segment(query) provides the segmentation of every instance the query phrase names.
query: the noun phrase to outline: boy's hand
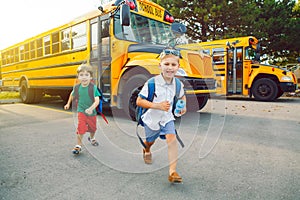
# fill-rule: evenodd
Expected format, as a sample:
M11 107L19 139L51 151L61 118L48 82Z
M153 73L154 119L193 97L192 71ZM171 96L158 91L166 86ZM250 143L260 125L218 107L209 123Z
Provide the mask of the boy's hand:
M93 113L93 110L89 108L85 110L86 113L90 115L91 114Z
M180 115L184 115L186 112L187 111L186 106L181 110Z
M69 103L68 105L67 103L64 107L65 110L68 110L70 107Z
M168 101L164 101L160 103L159 104L159 109L164 111L168 111L170 108L170 102Z

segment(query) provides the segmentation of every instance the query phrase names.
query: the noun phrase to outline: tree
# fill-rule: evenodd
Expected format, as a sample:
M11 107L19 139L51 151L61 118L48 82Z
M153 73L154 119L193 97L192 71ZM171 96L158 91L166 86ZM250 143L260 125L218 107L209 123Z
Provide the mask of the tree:
M256 37L260 40L262 48L262 53L274 58L279 57L286 57L290 59L294 59L300 56L300 42L299 38L300 28L300 10L299 1L296 5L294 0L200 0L181 1L167 0L153 0L170 11L178 21L184 23L187 27L187 33L193 40L202 41L231 38L235 37L252 35Z

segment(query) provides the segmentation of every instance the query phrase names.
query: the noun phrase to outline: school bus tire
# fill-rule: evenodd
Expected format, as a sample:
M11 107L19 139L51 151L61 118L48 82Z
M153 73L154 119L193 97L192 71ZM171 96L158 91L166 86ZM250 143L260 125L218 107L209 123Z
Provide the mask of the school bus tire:
M41 89L34 89L34 96L33 103L39 103L44 95L43 90Z
M199 106L199 110L203 109L207 103L209 96L210 95L204 95L206 96L197 97L198 102Z
M277 98L281 97L283 94L284 92L280 89L282 88L278 88L278 93L276 97Z
M191 96L187 97L187 111L190 112L195 112L202 109L203 108L204 108L207 103L209 96L210 95L205 95L201 96Z
M26 80L22 80L20 90L20 97L23 103L28 103L26 104L34 103L35 95L35 93L34 89L28 88L27 82Z
M277 85L272 79L268 78L262 78L255 81L251 90L252 90L252 93L255 99L255 100L262 101L273 101L277 98L278 94L278 89Z
M134 122L136 119L135 115L136 105L136 101L138 94L141 90L144 84L144 83L151 77L145 74L138 74L131 77L126 81L125 86L123 93L122 98L123 109L126 115L129 116Z

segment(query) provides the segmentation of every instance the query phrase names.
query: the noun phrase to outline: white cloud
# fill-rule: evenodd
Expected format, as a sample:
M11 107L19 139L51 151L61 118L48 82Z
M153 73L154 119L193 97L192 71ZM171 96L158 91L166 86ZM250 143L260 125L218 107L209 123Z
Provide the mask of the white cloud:
M2 1L0 8L0 17L1 21L0 26L0 50L38 34L66 23L79 16L97 8L101 2L98 0L53 0L49 1L43 0L11 0L9 1Z

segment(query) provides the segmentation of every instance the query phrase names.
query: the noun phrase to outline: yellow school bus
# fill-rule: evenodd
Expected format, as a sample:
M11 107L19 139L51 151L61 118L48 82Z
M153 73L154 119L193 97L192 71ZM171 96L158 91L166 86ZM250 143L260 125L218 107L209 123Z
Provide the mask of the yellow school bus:
M296 77L291 71L284 70L277 66L271 65L267 65L259 63L260 58L259 57L260 44L256 38L252 36L248 36L246 37L242 37L211 41L212 42L202 42L197 45L193 45L194 48L211 55L213 65L213 69L216 75L217 83L217 94L224 95L245 95L250 97L253 95L256 100L265 101L271 101L277 99L285 92L294 92L296 88Z
M20 90L20 95L23 102L28 103L38 103L44 94L59 95L66 100L76 81L76 68L83 63L88 63L95 68L95 82L103 92L105 97L109 102L109 106L122 109L134 119L135 100L140 89L147 79L160 73L158 66L159 62L159 54L168 46L178 49L181 55L180 63L181 67L177 75L184 84L187 96L195 96L200 109L205 106L208 96L216 91L216 85L210 56L201 56L199 52L187 48L183 49L177 47L175 33L185 32L186 27L179 23L175 23L172 15L162 7L148 0L136 0L124 1L117 0L101 4L99 9L77 18L68 23L35 36L5 49L1 50L1 64L3 86L16 88ZM187 104L196 103L191 100Z

